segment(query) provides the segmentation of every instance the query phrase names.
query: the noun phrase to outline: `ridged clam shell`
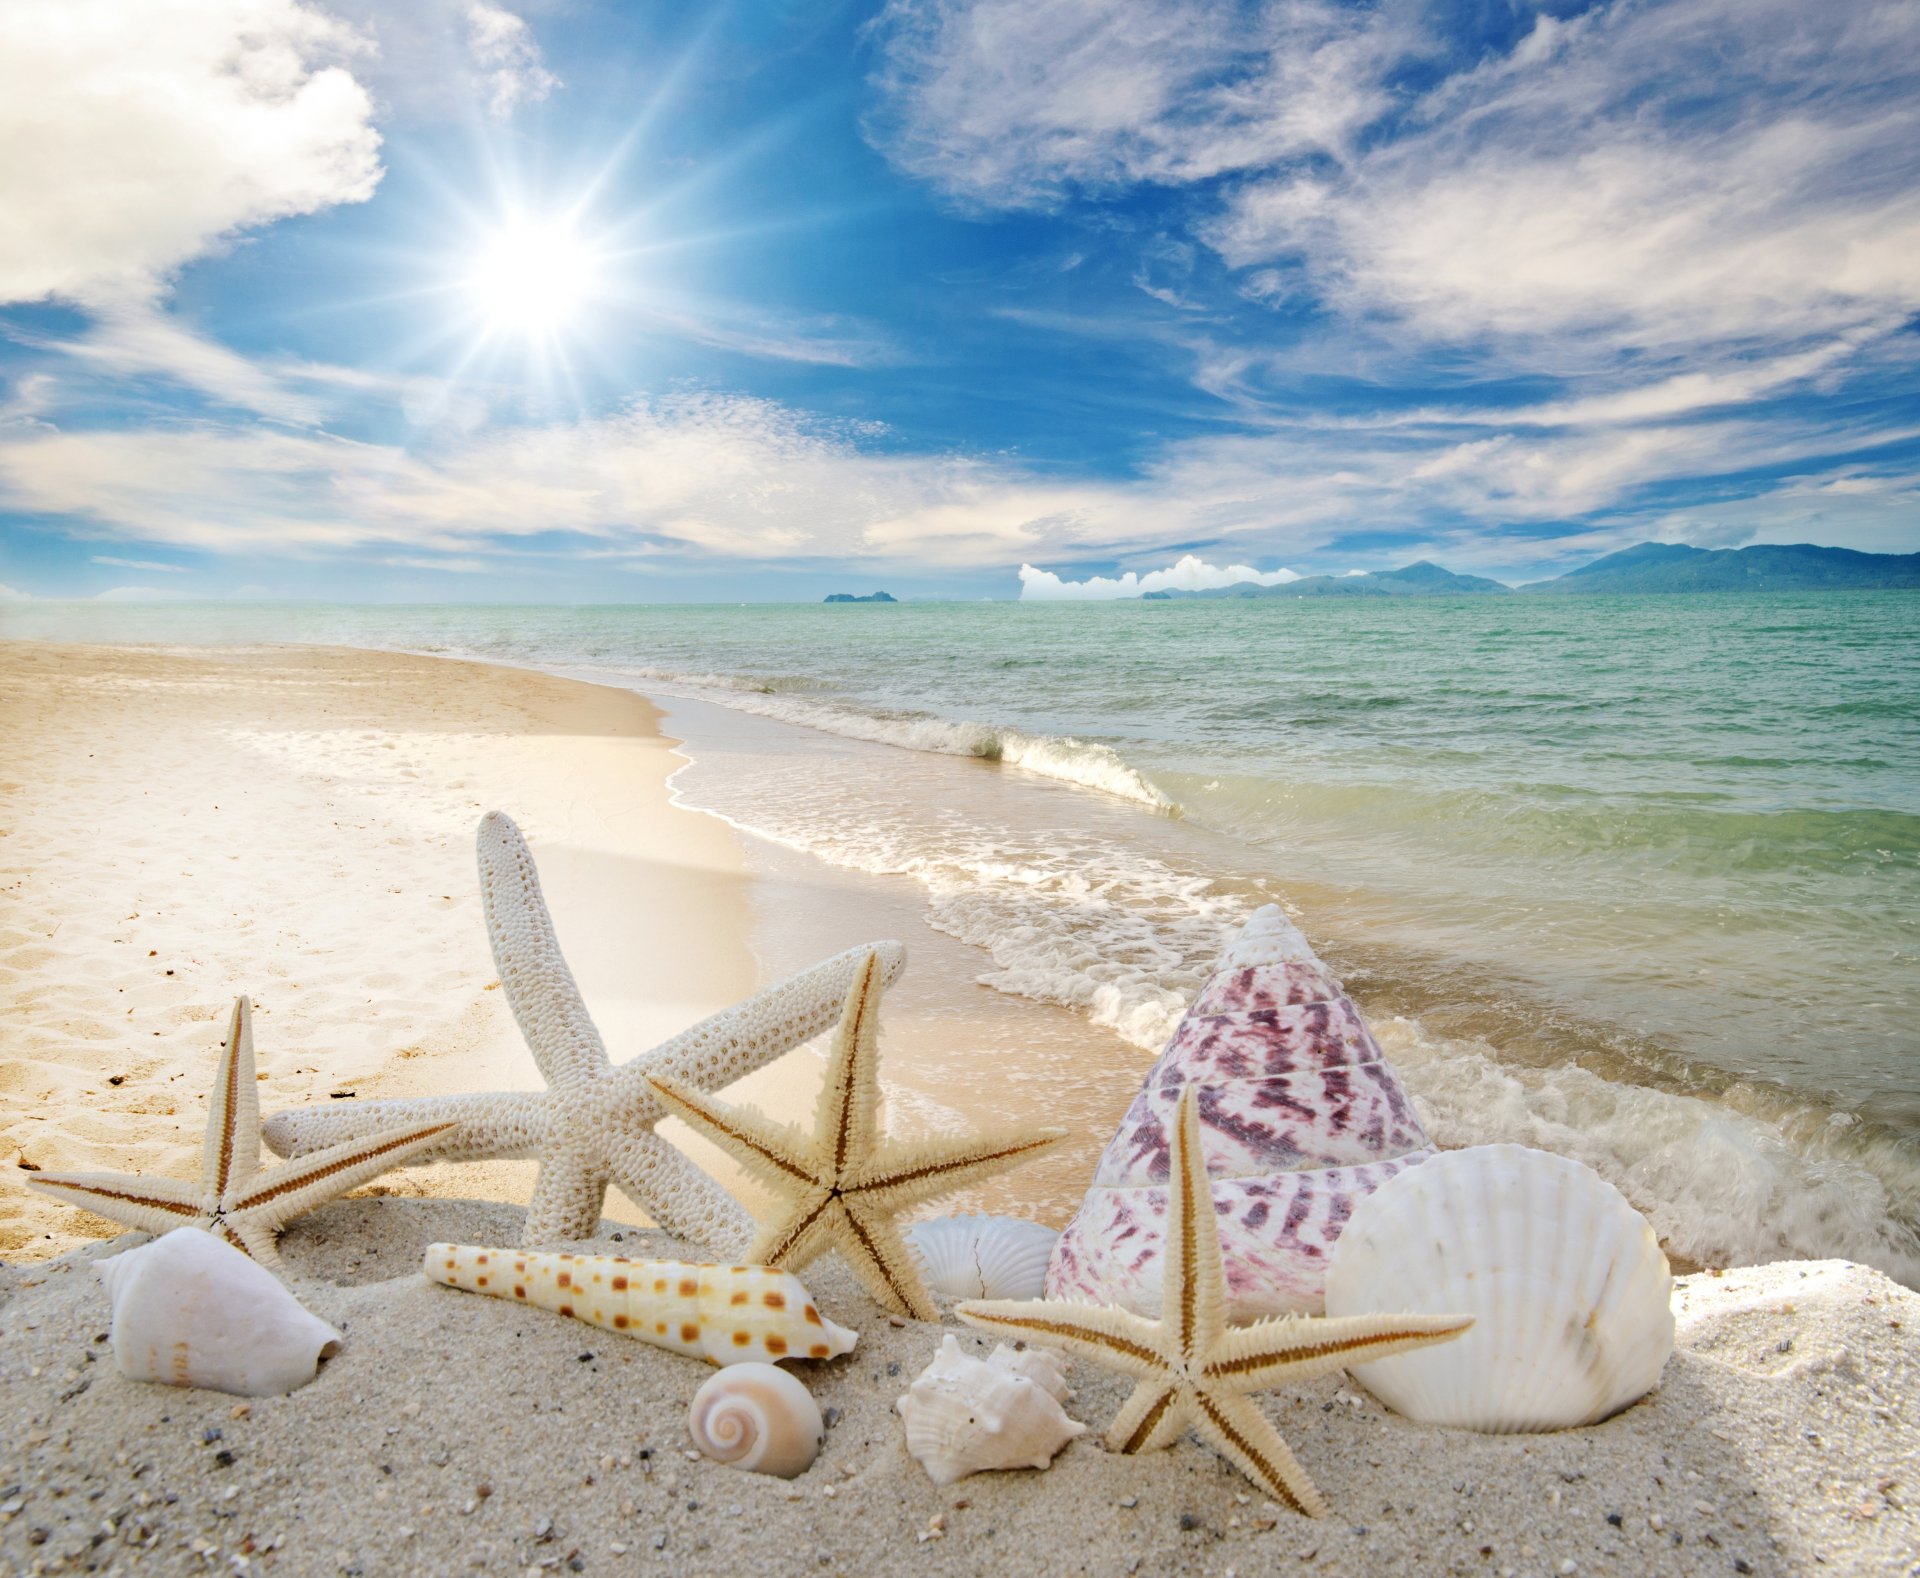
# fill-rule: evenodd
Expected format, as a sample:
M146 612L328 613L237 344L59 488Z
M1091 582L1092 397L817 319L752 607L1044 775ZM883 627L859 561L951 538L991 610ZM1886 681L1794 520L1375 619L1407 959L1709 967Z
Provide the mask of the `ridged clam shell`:
M696 1391L689 1410L689 1432L697 1448L709 1458L743 1470L791 1479L805 1472L817 1456L825 1434L822 1415L806 1387L789 1374L770 1364L750 1362L730 1366L713 1375Z
M1189 1085L1200 1089L1201 1140L1216 1209L1227 1284L1227 1318L1237 1322L1323 1308L1326 1257L1358 1199L1434 1153L1406 1092L1340 984L1275 905L1260 908L1222 954L1154 1066L1103 1156L1090 1191L1053 1252L1044 1288L1047 1297L1117 1304L1150 1317L1159 1316L1171 1138L1179 1098Z
M111 1343L118 1368L131 1379L252 1396L287 1394L314 1379L319 1362L339 1349L341 1334L305 1310L273 1274L228 1242L201 1229L184 1226L97 1265L112 1304Z
M1355 1367L1353 1374L1386 1405L1417 1421L1498 1432L1551 1430L1596 1423L1637 1400L1656 1385L1674 1342L1670 1268L1648 1223L1617 1190L1579 1162L1519 1146L1495 1145L1445 1153L1383 1186L1359 1204L1333 1252L1325 1290L1328 1315L1376 1312L1473 1314L1475 1326L1455 1342Z
M940 1487L977 1472L1022 1467L1045 1469L1062 1446L1086 1431L1086 1426L1067 1417L1049 1386L1000 1360L1004 1346L984 1362L962 1352L955 1337L947 1336L930 1364L895 1404L905 1423L908 1450Z
M1036 1299L1041 1296L1049 1259L1060 1233L1021 1218L982 1215L938 1218L909 1227L906 1236L919 1255L928 1285L936 1292L956 1298Z

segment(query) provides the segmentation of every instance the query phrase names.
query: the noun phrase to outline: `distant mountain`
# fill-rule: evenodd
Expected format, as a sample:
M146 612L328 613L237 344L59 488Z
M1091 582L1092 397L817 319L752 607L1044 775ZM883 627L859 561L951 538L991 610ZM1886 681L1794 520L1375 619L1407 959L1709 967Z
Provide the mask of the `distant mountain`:
M1756 590L1879 589L1920 587L1920 554L1890 555L1811 545L1760 545L1737 549L1706 550L1684 545L1646 542L1605 557L1555 579L1528 584L1518 589L1527 594L1698 593Z
M822 600L826 603L893 603L898 600L883 590L865 596L843 593L830 594Z
M1494 580L1457 574L1422 560L1396 570L1348 576L1314 576L1271 586L1248 582L1210 590L1144 593L1143 600L1169 600L1199 598L1365 597L1506 594L1512 589Z

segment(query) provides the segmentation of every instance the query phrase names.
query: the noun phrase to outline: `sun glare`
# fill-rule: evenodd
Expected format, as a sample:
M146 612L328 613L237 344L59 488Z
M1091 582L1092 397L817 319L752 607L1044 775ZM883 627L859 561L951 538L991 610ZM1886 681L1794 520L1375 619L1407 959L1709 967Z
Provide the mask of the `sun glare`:
M476 309L492 331L541 338L552 337L575 323L591 300L597 285L595 256L566 222L520 219L503 226L482 249L466 282Z

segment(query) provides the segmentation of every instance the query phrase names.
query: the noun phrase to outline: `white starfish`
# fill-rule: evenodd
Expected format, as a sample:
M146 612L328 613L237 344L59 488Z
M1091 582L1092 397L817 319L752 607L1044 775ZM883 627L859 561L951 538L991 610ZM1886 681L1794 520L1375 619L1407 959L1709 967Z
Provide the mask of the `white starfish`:
M511 818L492 811L479 824L478 851L483 905L503 990L548 1087L546 1092L463 1095L305 1108L274 1114L265 1125L266 1140L280 1154L297 1155L398 1122L447 1122L459 1125L414 1160L537 1158L541 1164L523 1235L524 1247L590 1237L598 1224L608 1183L615 1183L662 1228L726 1256L751 1235L752 1221L718 1184L653 1130L667 1111L646 1080L652 1074L701 1090L723 1087L835 1025L850 985L870 952L878 952L886 980L898 978L905 952L897 942L850 950L701 1023L614 1069L560 950L530 852Z
M41 1174L28 1180L29 1186L122 1224L158 1235L179 1227L199 1227L234 1244L263 1265L277 1265L276 1236L288 1221L413 1157L449 1125L431 1121L370 1128L352 1140L261 1172L259 1165L261 1135L249 999L237 999L213 1094L198 1183L144 1175L96 1174Z

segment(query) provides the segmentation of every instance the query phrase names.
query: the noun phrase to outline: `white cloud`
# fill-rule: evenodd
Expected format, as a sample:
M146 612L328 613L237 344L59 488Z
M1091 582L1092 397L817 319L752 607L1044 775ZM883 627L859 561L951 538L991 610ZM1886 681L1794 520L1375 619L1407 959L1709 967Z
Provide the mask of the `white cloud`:
M26 602L34 600L31 595L0 582L0 603L17 602Z
M152 300L170 272L241 229L369 197L381 174L368 96L344 66L321 63L359 49L358 37L324 15L288 0L13 0L0 11L0 145L12 150L0 166L0 302L63 298L86 306Z
M113 567L133 569L150 572L186 573L186 567L158 561L138 560L106 555L91 555L90 562Z
M1298 573L1286 568L1261 573L1247 565L1216 566L1188 553L1167 568L1140 574L1130 570L1117 578L1095 576L1081 581L1064 580L1056 574L1024 563L1019 571L1021 601L1114 600L1139 597L1147 593L1165 590L1203 590L1251 582L1262 585L1278 585L1300 579Z
M465 9L470 54L480 74L480 84L489 113L497 119L507 119L519 106L544 100L561 81L545 68L538 43L524 19L487 0L470 0Z
M1227 0L893 0L875 26L886 53L877 81L885 98L869 132L894 162L963 199L995 205L1031 206L1052 204L1070 186L1101 188L1141 182L1184 183L1266 165L1291 154L1339 148L1390 101L1380 78L1405 43L1382 11L1362 12L1309 0L1288 0L1255 13Z

